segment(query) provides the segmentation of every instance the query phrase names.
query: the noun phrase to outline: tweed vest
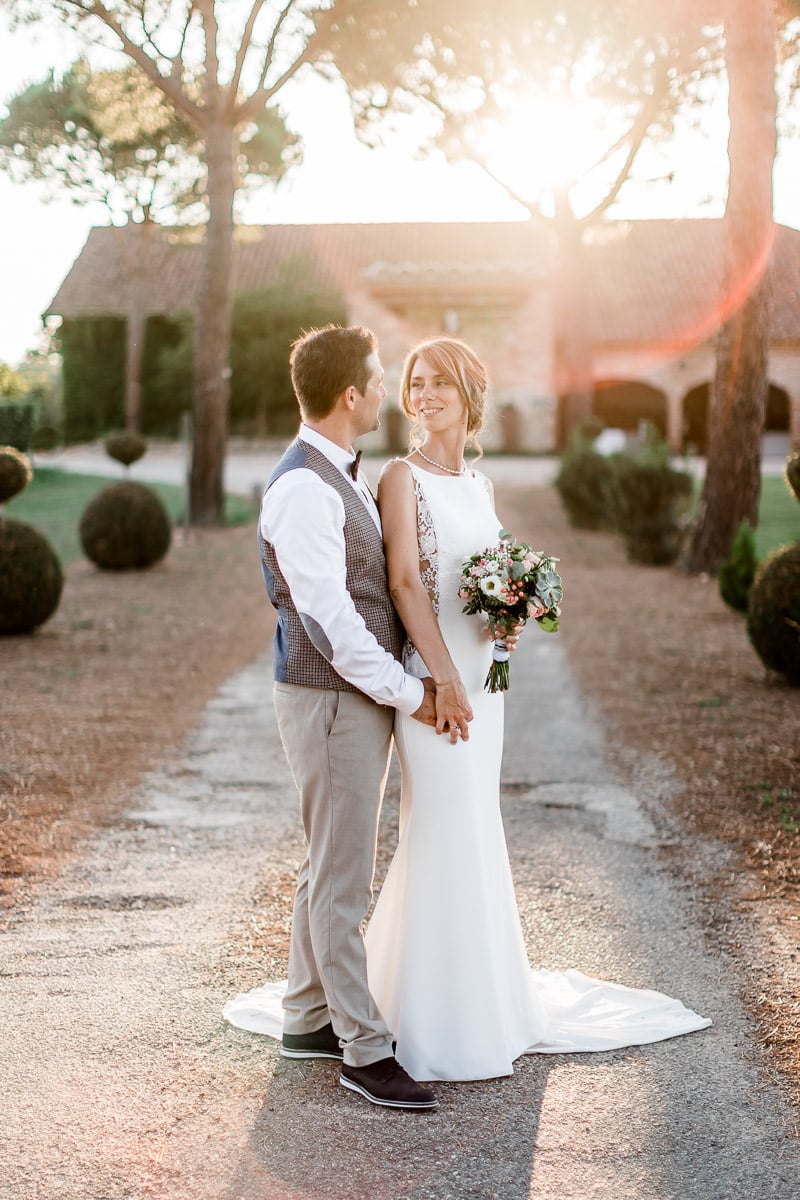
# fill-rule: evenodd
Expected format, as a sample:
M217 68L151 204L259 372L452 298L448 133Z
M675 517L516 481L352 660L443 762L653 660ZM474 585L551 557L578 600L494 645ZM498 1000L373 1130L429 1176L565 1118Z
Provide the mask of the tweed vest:
M344 535L346 562L346 585L358 613L381 646L399 660L402 646L403 630L389 597L384 550L381 535L362 500L337 468L316 448L298 438L287 450L268 481L264 494L287 471L302 468L312 470L341 496L345 512ZM272 544L264 539L259 528L258 534L264 580L270 599L277 611L278 619L274 637L274 674L276 680L309 687L349 691L360 690L336 672L330 662L330 647L324 632L309 617L301 618L295 606Z

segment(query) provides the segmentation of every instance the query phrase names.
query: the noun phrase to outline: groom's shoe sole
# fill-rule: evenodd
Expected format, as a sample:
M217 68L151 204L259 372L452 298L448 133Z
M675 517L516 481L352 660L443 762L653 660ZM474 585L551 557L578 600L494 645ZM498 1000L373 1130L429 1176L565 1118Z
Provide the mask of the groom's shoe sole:
M294 1050L282 1046L280 1052L282 1057L295 1060L323 1059L339 1061L343 1061L343 1051L336 1052L325 1050Z
M339 1039L329 1024L310 1034L295 1035L283 1034L281 1049L281 1057L293 1059L325 1059L343 1061L343 1051L339 1045Z
M435 1099L423 1102L399 1101L381 1098L376 1096L358 1084L340 1075L339 1081L342 1086L359 1094L373 1104L387 1107L419 1111L431 1110L439 1107L439 1101Z

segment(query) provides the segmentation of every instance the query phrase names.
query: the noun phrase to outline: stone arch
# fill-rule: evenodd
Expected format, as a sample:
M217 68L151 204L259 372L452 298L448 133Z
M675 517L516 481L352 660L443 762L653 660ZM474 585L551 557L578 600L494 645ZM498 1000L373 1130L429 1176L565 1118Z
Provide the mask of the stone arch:
M638 380L602 379L594 382L592 409L593 414L603 420L606 426L633 432L637 430L641 422L646 420L655 426L663 437L667 434L667 398L663 390Z
M770 383L766 409L764 431L772 433L788 433L790 428L790 399L789 394L783 387Z
M707 449L709 404L711 389L710 381L689 390L684 396L682 404L684 445L690 445L698 454L704 454ZM770 383L768 392L764 428L764 433L788 433L790 428L790 398L788 392L780 386Z
M709 404L711 385L708 381L692 388L684 396L682 404L683 420L683 446L691 448L694 453L705 454L707 448Z

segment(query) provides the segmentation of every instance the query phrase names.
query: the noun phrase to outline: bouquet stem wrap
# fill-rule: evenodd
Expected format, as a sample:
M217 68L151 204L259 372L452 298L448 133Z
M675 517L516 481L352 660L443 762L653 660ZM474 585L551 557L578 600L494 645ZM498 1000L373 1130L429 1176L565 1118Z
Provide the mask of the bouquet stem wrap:
M485 681L484 688L491 693L509 690L509 661L510 655L506 641L502 638L495 638L493 649L493 660Z

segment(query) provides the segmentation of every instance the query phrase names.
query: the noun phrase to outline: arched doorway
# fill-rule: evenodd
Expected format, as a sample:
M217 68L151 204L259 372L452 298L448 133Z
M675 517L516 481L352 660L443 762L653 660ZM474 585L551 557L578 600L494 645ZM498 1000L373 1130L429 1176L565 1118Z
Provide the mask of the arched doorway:
M711 386L708 382L691 389L685 396L682 403L683 425L683 448L690 452L702 455L706 453L708 433L708 415Z
M593 414L601 419L607 427L623 429L628 432L636 432L643 421L649 422L665 437L667 429L666 398L662 391L643 382L620 380L595 380L593 395Z
M707 452L709 403L711 388L710 382L691 389L685 396L682 405L684 446L693 452L703 455ZM790 426L790 405L789 394L782 388L770 383L767 400L764 427L764 435L777 435L788 434Z
M782 388L770 383L767 401L764 429L766 433L788 433L790 426L790 402L788 393Z

